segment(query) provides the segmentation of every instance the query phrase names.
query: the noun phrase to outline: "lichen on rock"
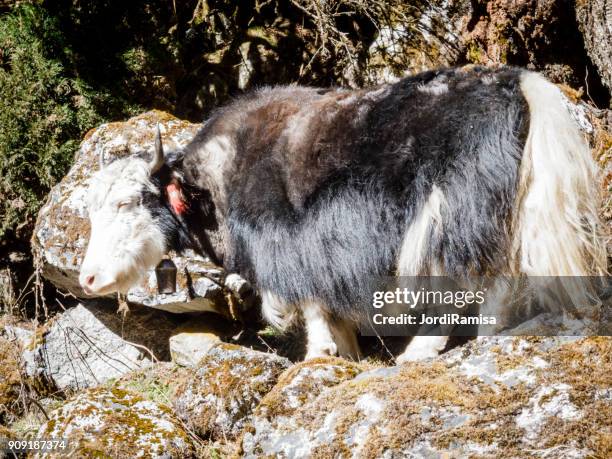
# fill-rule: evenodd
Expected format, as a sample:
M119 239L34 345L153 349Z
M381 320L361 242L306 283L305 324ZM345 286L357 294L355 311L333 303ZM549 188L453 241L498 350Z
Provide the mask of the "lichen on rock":
M246 456L264 451L268 454L275 454L281 451L276 445L267 445L263 448L253 440L267 436L273 437L276 430L296 423L295 413L303 406L312 401L329 388L354 378L369 367L368 366L338 358L318 358L296 364L284 372L279 379L275 387L262 399L242 437L242 448ZM288 456L298 454L299 450L286 451ZM295 446L300 447L299 441Z
M178 395L174 402L175 409L179 415L198 435L216 438L236 438L251 418L253 410L257 407L262 398L273 388L282 372L291 365L288 359L273 354L269 354L234 345L222 343L212 349L194 370L194 377L190 380L182 381L175 390Z
M612 352L612 339L600 337L577 339L514 337L481 337L466 346L458 348L427 363L412 363L393 368L381 368L363 372L354 378L327 389L300 407L286 420L277 424L261 423L243 435L242 445L245 456L275 455L282 457L403 457L410 455L433 457L519 457L527 449L542 457L581 457L606 455L608 433L600 430L612 413L609 401L610 382L608 374Z
M60 408L52 412L49 419L39 430L37 438L52 439L67 439L69 448L76 457L101 457L186 458L195 457L195 450L191 438L180 422L167 406L143 398L133 393L116 388L98 388L87 390L70 399ZM44 457L65 457L67 453L58 451L57 453L45 453Z
M259 417L264 417L268 419L289 416L298 408L314 398L327 388L338 384L343 381L352 379L368 367L365 365L338 358L329 357L313 359L296 364L284 372L273 389L264 398L259 405L255 414Z

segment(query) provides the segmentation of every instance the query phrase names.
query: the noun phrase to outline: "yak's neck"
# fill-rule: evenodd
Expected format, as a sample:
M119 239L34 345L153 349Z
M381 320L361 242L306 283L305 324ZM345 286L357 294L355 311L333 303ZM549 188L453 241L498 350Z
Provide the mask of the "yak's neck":
M209 258L214 263L223 267L226 254L227 235L226 222L222 205L219 201L216 191L202 187L197 183L191 182L188 176L181 174L185 179L183 185L183 191L188 202L188 211L181 218L183 225L183 229L189 241L187 245L195 251Z

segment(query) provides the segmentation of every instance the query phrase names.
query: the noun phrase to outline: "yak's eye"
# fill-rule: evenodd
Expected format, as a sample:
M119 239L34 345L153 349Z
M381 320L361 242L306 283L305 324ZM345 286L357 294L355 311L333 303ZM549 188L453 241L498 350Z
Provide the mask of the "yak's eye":
M129 207L132 203L133 202L128 200L126 201L122 201L117 204L117 209L120 209Z

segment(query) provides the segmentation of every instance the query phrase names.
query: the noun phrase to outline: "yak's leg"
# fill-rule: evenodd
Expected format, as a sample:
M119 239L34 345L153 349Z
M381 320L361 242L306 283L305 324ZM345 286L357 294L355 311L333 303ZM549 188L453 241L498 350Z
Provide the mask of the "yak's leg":
M331 324L332 334L337 345L338 354L342 357L354 360L360 360L360 351L357 339L355 327L353 322L346 320L336 320Z
M305 359L309 359L326 356L335 356L338 352L338 347L333 336L331 319L328 312L323 309L319 303L312 301L307 301L301 307L307 335L307 350Z
M396 363L401 364L410 361L418 361L438 356L440 352L444 349L449 338L448 336L415 336L408 345L403 353L396 358Z

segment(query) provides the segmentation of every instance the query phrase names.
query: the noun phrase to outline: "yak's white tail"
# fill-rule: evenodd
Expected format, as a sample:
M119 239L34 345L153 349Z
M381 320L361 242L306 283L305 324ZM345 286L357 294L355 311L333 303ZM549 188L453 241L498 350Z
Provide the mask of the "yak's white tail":
M536 73L526 72L521 77L521 89L528 103L530 114L530 125L521 167L517 212L515 216L513 257L515 266L519 272L531 276L577 276L602 275L607 272L607 259L605 242L602 236L602 226L598 217L599 190L597 168L586 142L564 103L562 94L557 87Z

